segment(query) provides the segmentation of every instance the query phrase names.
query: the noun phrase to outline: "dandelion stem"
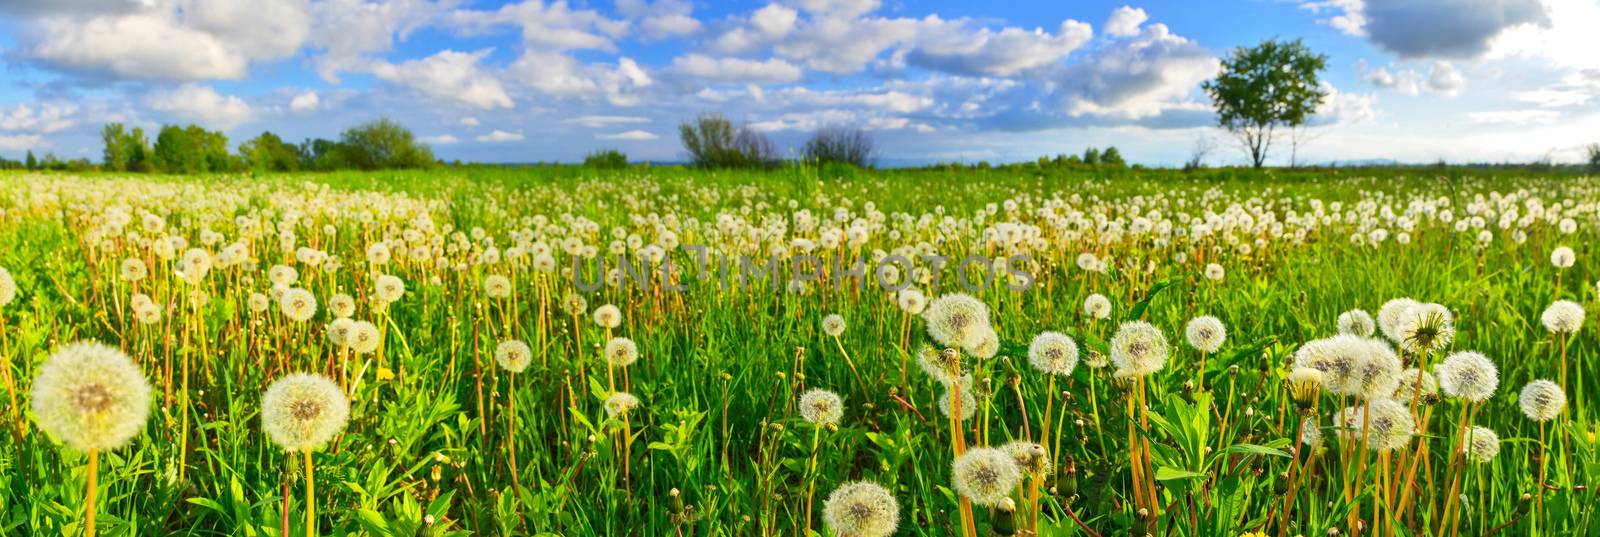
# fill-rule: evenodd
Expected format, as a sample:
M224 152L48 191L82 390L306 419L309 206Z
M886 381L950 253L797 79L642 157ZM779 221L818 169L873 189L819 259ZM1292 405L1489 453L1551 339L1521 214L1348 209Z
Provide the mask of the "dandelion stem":
M96 522L97 475L99 455L97 450L88 452L88 467L87 480L85 537L94 537L96 533Z

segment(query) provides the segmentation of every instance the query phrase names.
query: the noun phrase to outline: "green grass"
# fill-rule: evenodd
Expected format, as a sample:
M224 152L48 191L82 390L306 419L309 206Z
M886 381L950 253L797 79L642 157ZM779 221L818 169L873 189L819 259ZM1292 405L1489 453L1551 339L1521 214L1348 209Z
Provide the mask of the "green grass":
M883 290L833 289L815 281L807 294L729 288L697 280L690 252L674 254L687 290L607 288L586 295L587 311L576 319L561 307L573 279L481 259L491 243L504 259L517 238L549 244L562 268L573 266L559 239L572 231L603 254L618 227L650 244L673 226L680 243L731 249L737 241L708 231L736 223L786 232L763 249L820 233L801 229L793 215L803 209L826 227L846 227L859 218L875 226L861 253L927 242L942 253L1004 255L983 241L983 228L1001 221L1042 227L1032 289L1012 292L995 281L978 293L1000 338L999 358L972 360L982 407L963 435L969 447L1042 434L1048 381L1026 361L1030 339L1046 329L1068 333L1087 353L1104 352L1118 322L1143 318L1163 330L1174 349L1165 369L1145 380L1158 517L1149 531L1161 535L1279 534L1298 409L1284 388L1288 360L1304 342L1333 335L1339 313L1405 296L1450 307L1458 333L1447 351L1481 351L1499 365L1499 388L1471 419L1500 433L1499 457L1463 470L1461 535L1598 534L1595 411L1600 324L1596 293L1600 179L1498 172L1341 170L1070 173L1020 170L882 171L830 179L808 168L710 172L668 167L605 172L567 167L244 177L0 175L0 263L19 283L20 298L0 309L0 350L22 408L0 414L11 427L0 451L0 535L82 534L87 456L50 441L25 410L33 374L56 346L85 338L122 346L144 369L157 394L145 434L100 459L99 531L105 535L280 535L304 535L304 469L261 433L260 396L270 380L294 370L356 376L362 357L344 358L322 333L328 311L305 324L246 307L250 294L268 292L267 268L293 264L323 307L336 291L357 297L356 314L385 329L383 348L362 377L346 431L315 456L318 533L325 535L796 535L806 524L823 536L822 500L844 481L872 480L892 490L899 503L899 535L954 535L962 528L951 480L952 434L934 402L944 389L917 367L915 351L928 339L921 319L907 317ZM1055 384L1062 442L1039 505L1040 535L1084 535L1072 515L1101 535L1125 535L1136 526L1126 395L1104 370L1081 364ZM1440 533L1463 402L1446 398L1423 407L1429 428L1394 459L1428 446L1408 510L1389 507L1406 488L1398 477L1387 500L1371 485L1382 477L1376 455L1361 463L1331 438L1298 489L1287 535L1351 534L1347 512L1396 536ZM1559 376L1558 347L1538 319L1559 291L1582 305L1590 316L1568 343L1568 408L1552 427L1548 486L1540 513L1522 495L1536 493L1539 428L1518 410L1517 393L1529 380ZM240 239L249 243L250 263L214 269L200 286L210 300L187 310L188 288L143 240L167 233L213 253ZM643 402L626 420L608 419L601 403L612 390L600 349L608 335L589 316L601 304L616 304L625 318L613 334L637 341L640 359L614 378ZM1096 217L1131 227L1135 216L1190 231L1178 214L1282 223L1196 239L1106 234ZM127 310L134 288L117 277L117 265L130 256L147 260L152 275L137 286L165 309L158 325L139 325ZM819 431L799 418L794 401L813 386L844 396L844 417L835 430ZM1182 341L1185 322L1208 313L1227 324L1228 342L1199 369L1200 355ZM1529 222L1521 243L1498 220L1511 207L1526 217L1533 201L1573 217L1578 231L1563 235L1554 216ZM514 377L494 367L494 346L512 337L534 345L533 365ZM1491 208L1488 245L1436 217L1444 209L1461 221L1475 201ZM405 279L407 294L380 314L365 299L382 272ZM337 257L337 272L309 267L281 248L281 229L293 229L296 244ZM369 242L424 237L385 267L365 261ZM1397 216L1416 204L1435 208L1418 214L1409 244L1397 244ZM1110 320L1087 319L1081 304L1093 292L1111 299ZM482 281L493 273L512 278L512 299L487 298ZM1110 271L1091 275L1074 264L1082 251L1113 259ZM1064 234L1038 213L1044 208L1091 225ZM1557 273L1550 251L1563 244L1577 250L1577 265ZM1305 214L1337 202L1347 215L1305 226ZM837 344L819 326L834 312L849 324ZM1341 398L1323 394L1318 421L1326 427ZM1001 515L977 506L974 517L983 535ZM121 233L104 229L114 209L132 217ZM159 234L140 228L143 210L165 219ZM1380 227L1389 237L1376 247L1352 239ZM959 290L948 266L940 289L923 289L930 296ZM1227 269L1220 284L1201 276L1213 261ZM1359 478L1370 485L1347 498L1343 482ZM222 243L201 245L202 228L223 234ZM188 391L182 388L181 365L192 365ZM261 230L246 237L241 220ZM1206 393L1190 388L1202 374Z

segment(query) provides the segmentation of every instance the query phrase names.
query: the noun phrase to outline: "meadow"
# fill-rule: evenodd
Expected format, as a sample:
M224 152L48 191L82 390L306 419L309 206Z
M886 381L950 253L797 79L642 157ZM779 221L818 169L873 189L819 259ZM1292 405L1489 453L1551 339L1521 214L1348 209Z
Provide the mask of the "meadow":
M1600 339L1600 179L1567 174L1316 171L1260 175L1149 170L1051 175L1012 170L828 173L814 171L716 172L666 167L600 171L572 167L243 176L0 175L0 351L6 393L0 401L0 535L592 535L1059 536L1600 535L1600 463L1592 404Z

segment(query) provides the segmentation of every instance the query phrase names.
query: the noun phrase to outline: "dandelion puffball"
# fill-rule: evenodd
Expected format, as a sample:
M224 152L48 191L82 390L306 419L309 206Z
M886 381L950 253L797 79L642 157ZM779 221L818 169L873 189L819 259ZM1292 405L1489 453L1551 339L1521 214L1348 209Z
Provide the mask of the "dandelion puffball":
M337 347L347 348L348 335L355 322L348 318L341 317L329 323L326 328L327 336L330 342Z
M896 302L898 307L904 312L910 315L920 315L928 304L925 296L920 290L913 288L906 288L898 292L896 296Z
M143 280L148 275L148 270L146 264L140 259L131 257L124 260L119 267L119 275L122 280L130 282L135 282Z
M1075 341L1071 338L1058 332L1043 332L1034 338L1030 344L1028 351L1028 357L1031 364L1042 373L1053 375L1070 375L1078 363L1079 349Z
M980 359L984 360L992 358L998 353L999 347L999 340L998 335L994 329L989 326L985 326L976 338L963 348L974 357Z
M31 407L40 428L57 440L85 453L114 449L126 444L142 430L149 413L151 389L142 373L126 354L114 347L91 341L83 341L62 346L40 366L32 386Z
M824 317L821 322L821 327L825 334L831 337L838 337L842 335L846 328L846 324L844 318L837 314L831 314Z
M576 316L582 315L587 309L588 303L581 295L569 293L563 297L561 304L562 307L569 315Z
M1551 264L1558 269L1564 269L1572 267L1575 261L1575 256L1574 252L1570 247L1562 246L1553 250L1550 259Z
M927 374L941 384L948 385L956 380L958 374L955 370L960 364L951 358L959 358L954 356L947 357L945 353L925 344L917 353L917 365Z
M16 297L18 292L18 288L12 275L7 269L0 267L0 308L9 305Z
M317 311L317 301L310 291L300 288L294 288L287 290L279 301L280 310L285 316L294 321L301 322L311 319Z
M1488 399L1498 386L1498 369L1484 354L1470 351L1452 353L1437 367L1435 372L1442 392L1447 396L1458 397L1474 403L1481 402Z
M802 394L798 403L800 415L803 419L820 427L837 424L842 417L843 405L841 397L835 393L827 390L814 388Z
M958 421L966 421L974 417L977 409L977 401L970 386L964 386L959 391L959 412ZM954 407L956 390L947 389L937 400L937 405L941 414L951 418L954 411L958 410Z
M622 315L620 310L616 305L607 304L596 308L592 315L595 323L603 328L615 328L621 325Z
M1521 392L1519 399L1519 405L1522 411L1529 419L1539 422L1549 421L1559 415L1566 403L1566 396L1560 386L1548 380L1539 379L1528 383Z
M405 283L401 278L391 275L381 275L376 279L375 284L374 295L381 301L386 304L392 303L401 299L405 293Z
M1091 318L1098 320L1102 320L1108 318L1111 311L1111 305L1108 299L1103 295L1096 293L1089 296L1085 299L1084 306L1084 313Z
M897 501L887 489L872 482L858 481L843 484L834 490L824 502L823 519L836 537L885 537L894 533L897 528L899 516L899 507Z
M263 429L272 441L288 451L295 452L314 451L329 441L345 427L349 417L349 403L345 395L333 381L319 374L293 373L280 378L268 387L262 399L262 417Z
M1399 376L1399 381L1393 395L1393 399L1408 403L1419 396L1426 398L1436 395L1438 391L1438 382L1434 375L1416 368L1410 368L1403 371Z
M1337 324L1339 333L1365 337L1371 337L1376 329L1375 321L1366 311L1359 309L1353 309L1338 315Z
M350 317L355 313L356 305L354 298L347 294L343 293L335 293L329 300L328 310L337 318L346 318Z
M1046 449L1039 443L1023 440L1017 440L1001 445L1000 449L1012 457L1018 469L1025 474L1040 479L1049 474L1051 467L1051 463Z
M1021 478L1020 471L1012 457L1000 449L988 447L970 448L953 462L952 469L954 490L975 504L986 506L993 506L1009 496Z
M1557 334L1569 334L1578 331L1584 323L1585 313L1581 305L1574 302L1563 300L1558 300L1551 304L1541 315L1541 321L1548 331Z
M630 365L638 359L638 351L636 343L628 338L620 337L614 337L606 343L604 352L607 363L615 367L625 367Z
M1144 375L1156 372L1163 368L1170 352L1166 338L1160 330L1145 321L1130 321L1122 324L1114 335L1110 343L1111 360L1119 370L1124 371L1131 375Z
M637 397L627 392L616 392L607 398L603 404L604 410L609 418L616 418L630 414L640 403Z
M526 369L531 361L532 353L530 347L525 343L519 340L507 340L498 344L494 353L494 358L501 368L513 373L519 373Z
M1397 298L1384 303L1378 311L1377 326L1388 339L1397 342L1403 341L1400 334L1400 324L1413 308L1422 304L1412 298Z
M1474 463L1481 464L1490 462L1497 456L1500 450L1500 440L1497 434L1491 429L1480 426L1473 426L1465 434L1467 435L1463 439L1463 450L1468 460Z
M1414 306L1401 316L1397 326L1398 337L1396 341L1404 351L1414 353L1430 353L1442 350L1448 346L1454 337L1453 316L1447 308L1439 304L1428 303Z
M1186 338L1190 346L1200 351L1208 353L1214 353L1221 348L1226 338L1226 329L1220 320L1211 316L1203 316L1192 319L1186 326Z
M510 281L506 276L495 274L486 277L483 285L485 293L489 298L500 299L506 298L510 296L512 291L512 286Z
M923 312L929 336L941 345L948 347L964 347L975 344L989 326L989 311L986 305L977 299L963 293L953 293L937 297Z

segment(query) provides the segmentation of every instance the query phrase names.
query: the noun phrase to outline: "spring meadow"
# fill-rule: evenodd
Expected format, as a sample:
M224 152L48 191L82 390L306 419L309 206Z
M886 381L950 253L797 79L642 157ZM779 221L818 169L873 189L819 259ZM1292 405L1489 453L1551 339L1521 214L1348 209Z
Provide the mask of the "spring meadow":
M1600 69L1600 5L1584 0L1349 0L1259 3L885 3L874 0L784 0L747 4L678 0L175 0L75 2L0 2L0 295L0 536L156 536L1347 537L1600 536Z

